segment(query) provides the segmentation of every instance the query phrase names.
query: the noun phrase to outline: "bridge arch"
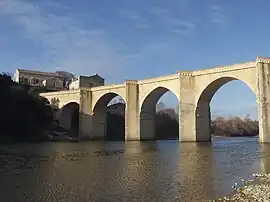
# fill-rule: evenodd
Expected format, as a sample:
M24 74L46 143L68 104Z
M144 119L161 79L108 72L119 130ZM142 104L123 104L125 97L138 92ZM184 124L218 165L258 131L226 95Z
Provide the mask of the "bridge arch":
M211 135L211 116L210 103L213 97L220 88L226 84L232 81L236 80L240 81L250 88L249 89L257 96L257 92L255 87L253 83L250 80L236 76L222 76L209 81L208 81L207 85L202 88L202 90L199 95L196 104L195 118L196 130L196 140L199 141L210 141Z
M164 81L152 83L145 83L147 84L142 83L139 86L140 97L139 98L139 106L140 110L143 104L143 103L150 94L154 92L157 94L156 92L160 92L161 93L159 98L160 98L167 92L171 92L176 96L179 101L180 99L180 82L179 78L175 78L174 80ZM166 89L165 92L162 93L163 90L160 89Z
M113 87L101 86L103 87L95 87L93 91L92 92L92 109L94 110L95 107L101 99L104 100L109 100L112 96L112 95L116 95L121 97L124 101L125 103L126 101L126 90L125 85L121 85L123 84L119 85L115 85L113 89ZM113 99L115 97L111 98Z
M140 119L139 124L140 139L143 140L151 140L155 139L156 133L156 107L157 103L164 94L168 92L172 92L172 93L177 99L179 104L179 98L176 93L175 93L171 90L165 87L159 86L158 86L148 93L141 102L139 114ZM178 127L178 137L179 135L179 125Z
M92 117L93 125L93 137L97 139L118 140L125 140L125 100L119 94L111 92L108 92L103 95L98 99L93 108L93 113ZM111 103L111 101L118 97L122 100L122 102L118 102L119 100L114 103Z
M62 106L62 107L59 111L59 119L60 125L72 133L72 135L77 136L79 131L79 104L76 102L70 102L66 104Z

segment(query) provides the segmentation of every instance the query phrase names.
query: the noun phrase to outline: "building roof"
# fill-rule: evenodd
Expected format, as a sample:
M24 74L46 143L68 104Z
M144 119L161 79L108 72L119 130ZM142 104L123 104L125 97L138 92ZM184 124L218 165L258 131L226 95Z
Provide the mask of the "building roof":
M97 74L90 76L92 77L96 77L100 78L104 80L104 78Z
M17 69L19 73L27 73L41 75L53 77L60 77L65 78L70 76L71 75L73 75L69 73L69 74L68 76L68 73L64 74L62 74L64 73L60 71L58 72L46 72L33 70L23 69Z
M58 77L63 78L72 79L72 78L76 80L76 78L74 74L67 72L63 71L51 72L46 72L33 70L23 69L17 69L19 73L24 73L28 74L26 73L32 74L41 75L53 77ZM90 77L94 78L92 77L98 78L102 80L104 80L104 78L97 74L89 76L82 76L80 77L85 77L92 78Z
M33 70L21 69L17 69L19 73L28 73L42 75L51 76L54 77L52 76L57 76L59 75L55 72L45 72Z

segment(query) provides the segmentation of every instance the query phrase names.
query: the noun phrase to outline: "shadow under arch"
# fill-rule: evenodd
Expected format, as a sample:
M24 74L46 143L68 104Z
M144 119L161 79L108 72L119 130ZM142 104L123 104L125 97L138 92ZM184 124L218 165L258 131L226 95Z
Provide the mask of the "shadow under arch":
M175 93L167 88L163 87L157 87L149 93L143 101L143 102L140 109L140 115L139 113L140 119L139 125L140 133L140 140L146 141L147 140L153 140L157 139L156 134L156 105L158 101L164 94L168 92L172 92L172 93L177 99L179 101ZM178 132L178 136L177 139L179 139L179 122L177 128Z
M211 141L211 116L210 103L212 99L215 94L221 87L230 82L235 80L240 81L243 83L256 95L256 93L253 88L244 81L244 80L233 77L221 77L211 82L202 92L198 100L195 113L196 129L196 141L204 142L205 141Z
M93 138L96 139L123 141L125 140L125 103L120 103L111 104L109 107L108 105L114 98L119 97L123 100L123 98L119 95L115 93L107 93L101 97L96 103L93 109L93 114L92 118L93 126Z
M70 131L72 135L77 136L78 136L79 128L79 104L76 102L70 102L62 107L60 110L59 121L61 126Z

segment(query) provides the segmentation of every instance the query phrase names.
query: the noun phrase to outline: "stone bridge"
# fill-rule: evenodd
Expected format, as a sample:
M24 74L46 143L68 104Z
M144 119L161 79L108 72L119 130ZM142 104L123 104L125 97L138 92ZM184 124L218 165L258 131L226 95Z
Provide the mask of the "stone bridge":
M143 80L126 80L124 84L111 85L75 90L46 93L40 94L49 100L58 99L59 107L61 108L60 123L69 129L71 121L70 110L72 105L79 109L79 136L82 138L88 138L92 139L99 138L103 138L106 133L106 112L107 104L115 97L119 95L126 102L125 113L125 140L142 140L153 139L155 135L155 123L154 118L156 111L156 104L160 97L168 91L173 92L179 101L179 125L180 141L209 141L210 135L210 127L211 121L210 108L209 104L213 96L220 87L233 80L242 80L255 94L257 99L259 114L258 120L259 120L260 142L270 142L270 75L270 58L257 57L256 61L236 64L228 66L224 66L196 71L182 71L176 74Z

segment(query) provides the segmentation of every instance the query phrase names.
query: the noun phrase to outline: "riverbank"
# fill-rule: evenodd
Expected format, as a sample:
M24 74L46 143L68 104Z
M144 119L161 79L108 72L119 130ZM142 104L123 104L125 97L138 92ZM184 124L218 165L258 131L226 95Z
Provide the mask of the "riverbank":
M28 143L48 142L52 141L52 142L56 141L71 142L79 142L80 140L77 135L65 129L58 124L56 123L52 123L48 128L44 130L40 129L35 132L31 132L31 135L25 136L30 138L20 139L16 137L18 137L23 136L23 132L22 134L15 134L11 132L0 132L0 144L11 143L30 142Z
M215 200L212 200L212 202L221 201L230 201L234 202L249 201L251 202L256 201L270 201L270 174L253 174L253 179L247 181L242 184L244 185L236 189L234 193L230 196L222 197ZM232 186L237 186L237 184L236 184Z

